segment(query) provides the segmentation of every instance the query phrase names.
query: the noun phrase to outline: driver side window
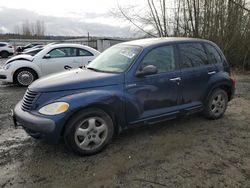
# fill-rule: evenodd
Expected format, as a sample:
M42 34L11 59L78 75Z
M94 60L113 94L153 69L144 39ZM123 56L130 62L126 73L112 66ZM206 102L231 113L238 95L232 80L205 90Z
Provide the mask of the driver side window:
M170 45L167 46L159 47L152 50L145 56L141 63L141 65L140 69L141 69L146 66L150 65L154 65L157 69L159 74L160 73L172 71L176 69L175 62L174 51L174 47Z

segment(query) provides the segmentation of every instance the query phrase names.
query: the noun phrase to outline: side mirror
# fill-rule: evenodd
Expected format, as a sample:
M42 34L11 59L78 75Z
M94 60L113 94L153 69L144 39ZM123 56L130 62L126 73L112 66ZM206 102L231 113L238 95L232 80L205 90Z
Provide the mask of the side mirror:
M46 54L44 57L44 59L48 59L51 58L50 54Z
M148 65L144 67L141 71L137 71L136 76L140 77L143 76L155 74L158 72L157 68L153 65Z

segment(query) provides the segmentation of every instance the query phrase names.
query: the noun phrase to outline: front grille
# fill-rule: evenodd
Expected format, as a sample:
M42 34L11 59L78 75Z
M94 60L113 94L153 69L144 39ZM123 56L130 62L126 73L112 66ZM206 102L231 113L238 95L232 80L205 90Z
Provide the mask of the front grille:
M33 103L35 100L38 94L38 93L27 90L23 98L21 108L23 109L21 110L27 111L31 110L31 108L33 104Z

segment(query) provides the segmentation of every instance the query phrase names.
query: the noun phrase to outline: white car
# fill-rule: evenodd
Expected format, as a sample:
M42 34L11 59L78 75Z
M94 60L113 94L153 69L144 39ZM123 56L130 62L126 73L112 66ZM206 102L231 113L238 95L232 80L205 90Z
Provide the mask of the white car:
M8 43L2 42L0 42L0 56L3 58L7 58L9 56L14 54L14 50L13 46Z
M52 44L54 45L49 45L34 56L28 55L19 55L12 58L8 60L0 70L0 81L10 83L16 83L21 86L27 86L31 84L35 80L43 76L54 73L67 70L68 69L80 68L87 64L97 57L101 53L96 50L90 47L77 44Z
M44 48L45 45L37 45L35 46L30 48L24 49L22 53L26 53L25 52L37 49L41 49Z

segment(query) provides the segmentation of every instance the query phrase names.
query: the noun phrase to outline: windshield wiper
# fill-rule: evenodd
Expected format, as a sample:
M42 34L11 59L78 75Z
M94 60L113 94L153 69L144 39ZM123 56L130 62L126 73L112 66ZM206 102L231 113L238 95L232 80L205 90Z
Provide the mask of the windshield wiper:
M117 73L119 72L107 71L101 70L94 68L90 67L86 67L86 69L92 70L96 72L109 73Z
M86 67L87 69L92 70L97 72L101 72L101 70L94 68L90 67Z

